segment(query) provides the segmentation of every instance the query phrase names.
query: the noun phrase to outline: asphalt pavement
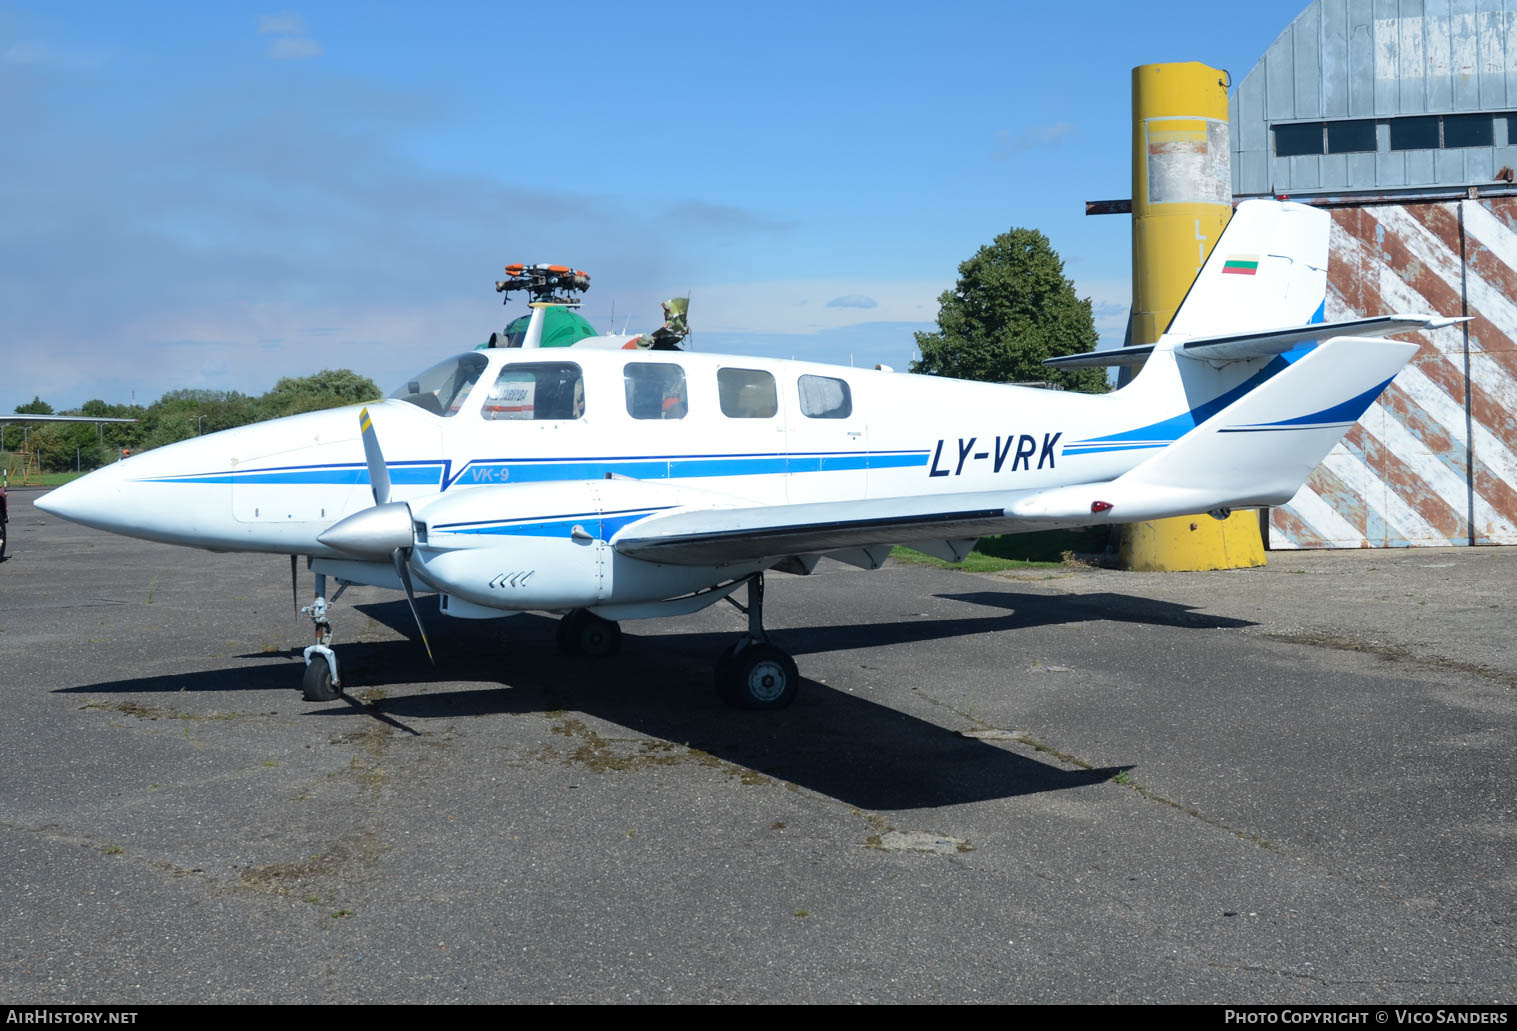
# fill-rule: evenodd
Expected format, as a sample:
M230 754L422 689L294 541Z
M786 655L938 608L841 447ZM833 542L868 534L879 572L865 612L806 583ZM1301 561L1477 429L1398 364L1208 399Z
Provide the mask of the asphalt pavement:
M558 656L549 616L453 622L422 601L439 664L429 666L402 597L372 588L349 589L333 613L348 697L307 704L298 690L310 621L294 611L286 558L219 555L112 537L45 515L17 490L0 586L0 997L7 1002L1049 1002L1508 1003L1517 998L1517 815L1511 758L1517 745L1516 548L1271 554L1267 568L1204 574L1139 574L1077 567L985 575L897 564L872 573L825 561L812 576L770 575L766 624L806 678L795 705L775 714L726 708L710 686L712 664L746 619L725 604L682 619L626 623L622 655L601 661Z

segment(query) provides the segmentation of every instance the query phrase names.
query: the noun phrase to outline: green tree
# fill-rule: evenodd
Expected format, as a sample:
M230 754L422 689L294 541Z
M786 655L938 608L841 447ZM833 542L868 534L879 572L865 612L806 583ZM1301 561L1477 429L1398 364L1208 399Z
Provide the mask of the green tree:
M382 395L373 380L346 369L324 371L307 377L284 378L259 398L237 392L194 388L171 390L148 406L113 404L95 398L64 414L137 419L135 424L56 424L31 426L28 438L45 470L90 469L117 459L124 447L135 453L194 437L267 419L374 400ZM54 414L54 408L36 396L33 401L16 407L17 414ZM7 451L19 448L24 434L20 424L6 427L2 444Z
M1048 381L1076 391L1103 392L1109 389L1103 369L1057 370L1041 365L1046 358L1093 350L1098 342L1089 299L1077 299L1072 282L1064 276L1063 262L1040 231L1018 228L1002 234L960 265L957 286L939 297L938 332L915 334L921 358L911 364L911 372L1001 383Z
M271 418L328 408L371 401L383 396L373 380L347 369L322 371L308 377L280 379L271 390L258 399L262 418Z
M41 400L39 395L34 395L33 401L17 406L14 411L18 414L45 415L55 414L52 406L46 402Z

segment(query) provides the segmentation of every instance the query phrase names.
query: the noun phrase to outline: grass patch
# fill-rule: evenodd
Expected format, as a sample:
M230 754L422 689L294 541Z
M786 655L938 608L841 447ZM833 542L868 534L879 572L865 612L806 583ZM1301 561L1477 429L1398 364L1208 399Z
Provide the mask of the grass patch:
M891 558L904 562L977 572L990 572L1034 568L1055 568L1063 565L1065 553L1098 553L1105 550L1109 530L1103 526L1067 530L1056 530L982 537L963 563L949 563L906 547L893 548Z
M15 474L11 477L10 486L14 487L29 486L40 486L53 487L60 486L87 474L87 472L79 472L68 471L64 472L46 472L27 478L24 484L21 477Z

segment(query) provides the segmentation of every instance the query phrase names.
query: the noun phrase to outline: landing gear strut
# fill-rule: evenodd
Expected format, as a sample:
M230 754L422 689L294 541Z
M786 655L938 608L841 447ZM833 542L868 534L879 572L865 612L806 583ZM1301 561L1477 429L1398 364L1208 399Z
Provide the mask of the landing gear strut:
M315 597L312 604L301 608L301 612L310 615L314 626L314 643L303 650L306 667L302 682L303 695L306 701L330 701L336 699L342 690L336 655L332 649L333 627L327 617L329 603L325 596L326 574L315 574ZM344 582L330 601L335 602L347 586Z
M714 680L718 693L728 704L746 709L769 710L784 708L793 701L799 687L799 675L793 657L770 642L762 625L763 573L755 573L748 580L748 605L731 602L748 615L748 632L721 654L715 669Z
M565 655L582 655L594 658L606 657L614 654L619 650L621 642L621 630L618 623L598 616L584 609L573 609L560 619L556 632L558 649Z

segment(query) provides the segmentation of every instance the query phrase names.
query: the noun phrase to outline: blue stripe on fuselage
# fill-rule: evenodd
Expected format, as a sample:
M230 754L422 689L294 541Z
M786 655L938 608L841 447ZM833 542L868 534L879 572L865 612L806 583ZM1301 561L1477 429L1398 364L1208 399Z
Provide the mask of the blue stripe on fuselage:
M1318 341L1305 341L1272 359L1261 369L1242 383L1218 396L1179 415L1135 429L1070 443L1063 448L1064 455L1089 454L1120 450L1134 450L1167 446L1303 357L1317 346ZM1325 303L1314 313L1311 323L1321 322L1325 311Z
M488 484L600 479L611 473L644 480L753 475L770 475L799 472L902 468L927 465L930 454L920 451L662 456L640 456L597 458L471 460L450 478L451 460L387 463L393 484L411 486L435 486L443 490L460 483L467 486ZM144 482L218 484L302 485L369 485L367 466L356 462L326 465L292 466L149 478Z

